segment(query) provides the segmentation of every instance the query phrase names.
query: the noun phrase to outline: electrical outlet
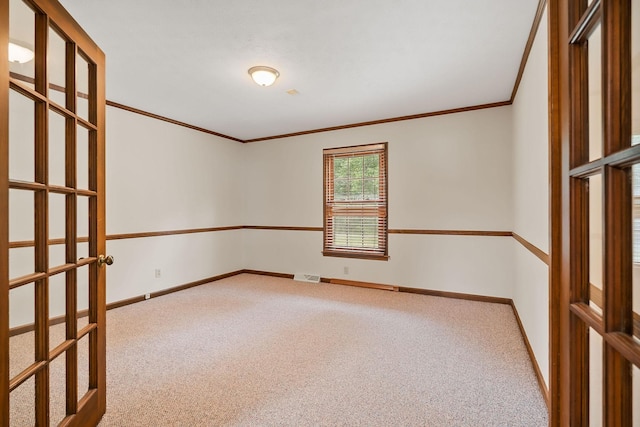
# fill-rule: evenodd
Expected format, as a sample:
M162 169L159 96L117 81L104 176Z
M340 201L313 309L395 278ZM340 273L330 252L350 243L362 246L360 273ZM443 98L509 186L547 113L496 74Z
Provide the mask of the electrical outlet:
M161 269L155 269L155 278L160 278L161 276Z
M146 300L150 299L150 293L146 293L144 297L145 297L145 301Z
M349 268L348 266L344 266L343 269L344 274L347 275L349 274Z

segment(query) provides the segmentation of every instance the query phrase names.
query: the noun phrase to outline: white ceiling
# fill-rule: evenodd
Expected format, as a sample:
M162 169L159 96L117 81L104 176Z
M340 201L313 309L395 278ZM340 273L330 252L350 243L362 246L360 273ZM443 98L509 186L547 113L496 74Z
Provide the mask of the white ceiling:
M509 100L539 0L270 0L108 0L60 0L107 55L107 99L119 103L245 140L302 131ZM272 87L264 88L253 83L246 71L253 65L266 65L279 69L281 76ZM289 89L297 89L299 95L286 94Z

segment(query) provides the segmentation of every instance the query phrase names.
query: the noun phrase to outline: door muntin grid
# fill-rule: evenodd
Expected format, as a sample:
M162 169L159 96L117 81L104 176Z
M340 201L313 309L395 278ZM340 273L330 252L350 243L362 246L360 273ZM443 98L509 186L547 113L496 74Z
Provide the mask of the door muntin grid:
M97 295L100 276L97 264L99 234L98 219L100 175L98 167L99 141L104 141L101 114L98 105L98 65L80 47L86 40L73 40L79 33L56 4L45 0L3 0L3 7L22 11L13 15L25 17L31 13L35 57L31 67L12 68L9 80L10 91L14 104L32 103L33 107L19 116L10 108L11 123L19 135L21 117L31 117L35 132L21 139L9 133L7 144L12 155L25 146L31 148L24 157L32 156L32 172L10 175L9 191L27 193L26 199L32 199L31 215L33 230L30 237L8 242L12 264L29 263L29 256L21 261L19 251L30 253L33 269L13 267L7 284L11 294L27 293L33 304L33 319L24 325L10 318L10 325L32 330L34 346L31 361L9 374L11 417L21 416L15 410L21 399L11 398L18 395L26 388L32 390L31 416L37 425L59 422L63 419L49 420L49 415L55 411L49 407L50 366L63 366L66 377L63 386L66 395L63 413L67 416L80 413L82 403L87 403L92 391L105 386L99 383L100 353L105 351L98 333L103 334ZM87 364L85 385L79 383L78 364ZM20 167L10 167L17 161L10 155L7 160L10 172L23 171ZM85 297L84 306L78 303L78 286L87 286L79 293ZM86 208L78 219L78 198ZM84 135L83 146L78 150L78 134ZM78 245L88 248L80 250L87 256L78 257ZM0 421L7 419L8 408L4 408ZM77 162L77 152L83 153L82 162ZM50 332L54 327L63 330L56 330L56 340ZM12 21L9 28L23 27ZM89 50L98 52L93 44L88 44ZM84 362L78 359L79 353L88 359ZM54 22L49 13L53 14L60 22ZM85 276L78 281L78 270ZM55 138L50 133L54 128L56 132ZM54 116L57 125L50 124ZM80 187L78 176L84 183ZM78 346L87 349L79 352ZM78 324L85 317L86 323ZM3 400L7 397L3 389Z

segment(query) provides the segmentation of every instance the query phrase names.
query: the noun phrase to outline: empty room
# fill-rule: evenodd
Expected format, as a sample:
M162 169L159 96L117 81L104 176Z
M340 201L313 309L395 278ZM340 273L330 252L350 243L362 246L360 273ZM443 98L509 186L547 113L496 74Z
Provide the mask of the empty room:
M264 425L481 426L640 426L640 128L640 3L629 0L489 0L484 2L416 0L244 1L0 0L0 426L260 426Z

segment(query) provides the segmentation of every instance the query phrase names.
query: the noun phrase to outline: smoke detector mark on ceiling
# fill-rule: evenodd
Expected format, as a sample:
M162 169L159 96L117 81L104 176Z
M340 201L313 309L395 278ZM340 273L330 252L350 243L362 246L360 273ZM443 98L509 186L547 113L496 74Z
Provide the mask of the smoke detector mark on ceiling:
M288 93L290 95L297 95L300 93L295 89L289 89L291 90L287 90L286 93Z

